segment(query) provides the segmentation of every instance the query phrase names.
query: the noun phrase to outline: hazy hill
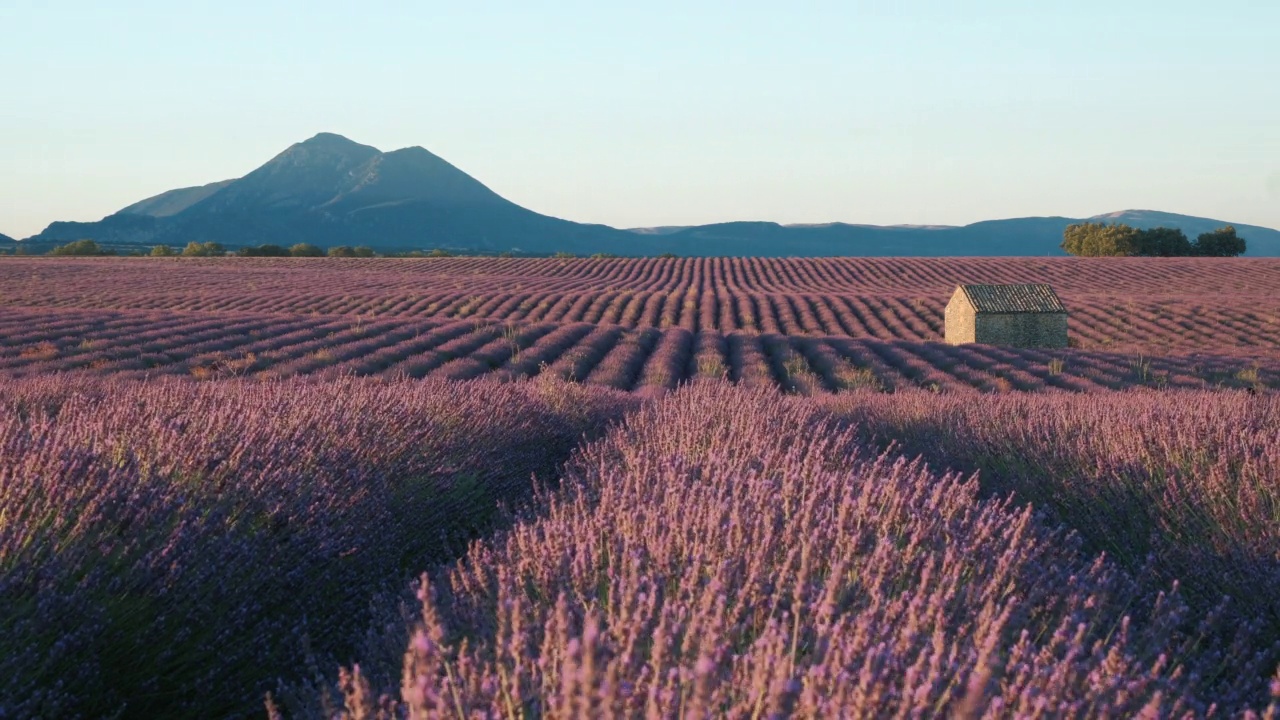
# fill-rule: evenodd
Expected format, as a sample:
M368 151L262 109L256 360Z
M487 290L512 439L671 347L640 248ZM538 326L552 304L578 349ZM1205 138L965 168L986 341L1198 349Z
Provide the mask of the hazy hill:
M783 225L765 222L738 222L686 227L636 228L631 231L644 237L688 248L681 254L726 255L813 256L817 255L986 256L1064 255L1059 246L1066 226L1088 220L1096 222L1120 222L1143 228L1160 226L1182 228L1193 241L1198 234L1230 224L1225 221L1149 211L1125 211L1092 218L1036 217L984 221L964 226L879 226L836 223L817 225ZM1280 231L1236 223L1237 230L1248 242L1248 256L1280 256Z
M0 244L12 244L16 242L14 239L7 236L1 233L0 234Z
M922 256L987 255L1059 255L1063 229L1080 218L1040 217L985 221L965 226L877 226L840 223L788 225L766 222L735 222L685 227L676 226L623 230L553 218L516 205L441 158L418 146L386 152L328 132L290 147L243 178L169 191L129 206L98 222L56 222L29 240L46 245L87 238L110 244L185 244L190 241L218 241L230 247L253 244L368 245L380 250L444 248L478 251L558 252L651 255L668 252L684 255L817 256L825 255ZM1190 237L1228 224L1224 221L1151 211L1128 210L1091 219L1147 227L1182 227ZM1236 224L1252 255L1280 256L1280 231Z
M235 180L225 180L201 186L171 190L141 201L120 210L117 214L147 215L157 217L168 217L176 214L217 192Z

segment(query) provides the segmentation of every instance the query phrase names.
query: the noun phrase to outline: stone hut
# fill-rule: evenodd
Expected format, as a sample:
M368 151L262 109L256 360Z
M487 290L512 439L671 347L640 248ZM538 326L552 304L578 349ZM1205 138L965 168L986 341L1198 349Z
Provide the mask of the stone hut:
M945 341L950 344L978 343L1019 347L1067 348L1067 310L1051 287L1046 284L1023 284L1019 285L959 285L945 308Z

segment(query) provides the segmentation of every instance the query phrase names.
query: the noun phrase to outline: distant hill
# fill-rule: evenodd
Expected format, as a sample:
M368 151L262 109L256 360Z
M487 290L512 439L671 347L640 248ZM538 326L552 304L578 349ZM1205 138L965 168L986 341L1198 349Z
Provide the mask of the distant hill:
M1066 226L1086 221L1128 224L1138 228L1162 227L1181 228L1193 241L1198 234L1232 224L1225 221L1153 211L1130 210L1087 218L1035 217L984 221L964 226L882 226L835 223L816 225L784 225L766 222L737 222L685 227L639 228L631 232L686 248L682 254L711 255L819 256L828 255L905 256L1018 256L1065 255L1059 246ZM1233 224L1248 243L1248 256L1280 257L1280 231L1251 225Z
M426 149L415 147L385 153L334 134L323 133L289 148L241 179L172 191L138 202L96 223L55 222L30 241L61 242L87 238L109 243L182 245L191 241L217 241L229 246L309 242L325 247L337 245L368 245L383 251L442 247L491 251L516 250L532 253L611 251L635 238L633 234L604 226L580 224L535 213L508 201Z
M577 223L536 213L508 201L456 167L419 146L387 152L326 132L290 147L243 178L165 192L129 206L97 222L56 222L28 240L37 246L90 238L106 244L185 244L191 241L216 241L230 247L263 244L367 245L383 251L434 248L494 252L653 255L668 252L684 255L822 256L833 255L906 256L1009 255L1063 255L1059 247L1065 227L1083 218L1037 217L985 221L961 227L908 225L882 226L839 223L788 225L766 222L736 222L691 226L622 229ZM1128 210L1086 219L1148 227L1180 227L1191 237L1229 223L1218 220L1144 210ZM1280 256L1280 230L1235 224L1253 256Z
M16 242L14 239L7 236L3 234L0 234L0 245L7 244L12 244Z
M177 214L210 196L234 182L236 180L226 180L201 186L171 190L141 201L120 210L118 214L146 215L156 217L168 217Z

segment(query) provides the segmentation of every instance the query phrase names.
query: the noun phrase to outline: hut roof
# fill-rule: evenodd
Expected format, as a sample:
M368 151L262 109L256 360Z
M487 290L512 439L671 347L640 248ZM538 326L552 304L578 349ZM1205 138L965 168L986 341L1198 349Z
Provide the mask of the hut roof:
M978 313L1065 313L1066 309L1049 284L1012 284L1010 285L962 285L958 288L963 292Z

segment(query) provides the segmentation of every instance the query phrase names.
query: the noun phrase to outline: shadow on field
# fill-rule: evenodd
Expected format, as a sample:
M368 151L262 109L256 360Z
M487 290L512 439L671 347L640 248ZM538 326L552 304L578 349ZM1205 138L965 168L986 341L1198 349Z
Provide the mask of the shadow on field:
M262 697L281 678L295 680L349 660L399 591L423 569L463 553L469 541L491 531L507 517L500 507L525 501L535 478L549 482L583 439L594 437L640 402L625 394L557 382L515 383L389 382L368 380L192 383L44 378L0 382L0 619L0 717L229 717L260 714Z

